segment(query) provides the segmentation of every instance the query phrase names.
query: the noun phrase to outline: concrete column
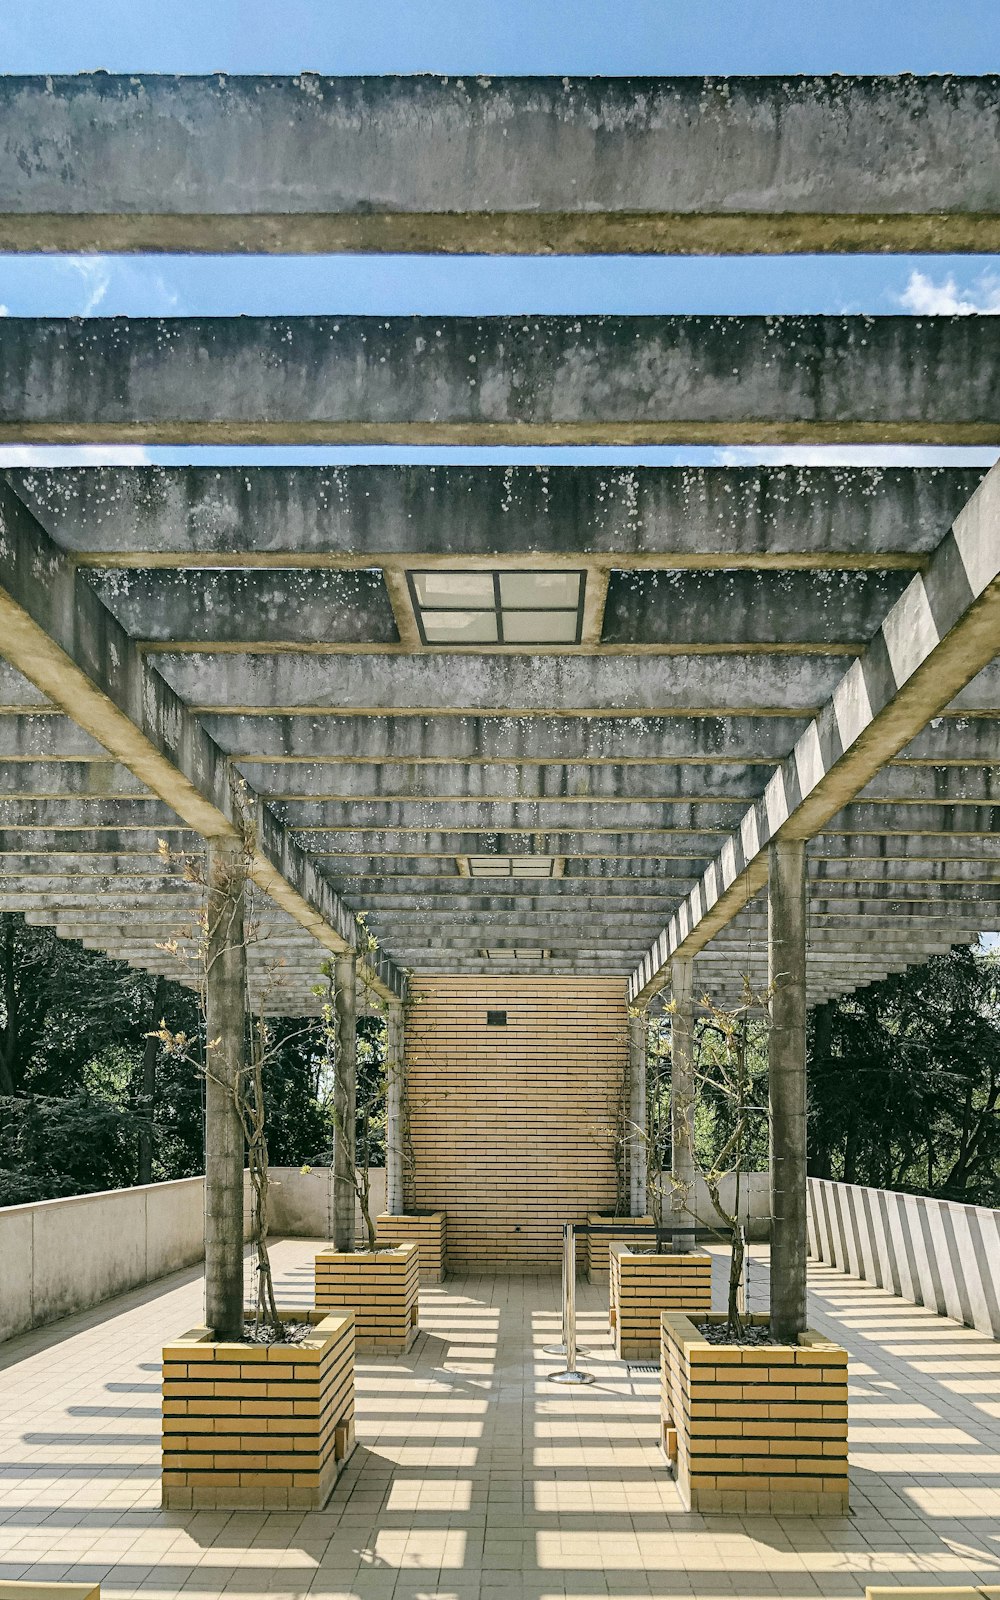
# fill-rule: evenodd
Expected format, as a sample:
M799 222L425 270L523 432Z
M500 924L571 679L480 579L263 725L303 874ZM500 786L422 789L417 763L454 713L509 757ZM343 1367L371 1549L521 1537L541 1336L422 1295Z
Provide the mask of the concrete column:
M244 1291L243 1266L243 1197L245 1154L243 1129L236 1100L244 1064L247 1003L245 922L245 857L242 843L210 839L207 858L206 1005L205 1217L206 1324L219 1341L242 1335Z
M696 1172L694 1158L694 1109L696 1097L694 1071L693 957L675 958L671 964L671 996L674 1009L671 1015L671 1177L675 1199L672 1209L677 1213L680 1201L694 1195ZM685 1218L685 1225L693 1225L693 1218Z
M398 1000L390 1000L388 1004L386 1056L387 1111L386 1122L386 1210L391 1215L403 1214L405 1204L403 1150L404 1139L405 1033L403 1003Z
M356 997L356 957L352 951L335 958L336 1063L334 1089L334 1154L333 1239L334 1249L353 1252L355 1239L355 1187L354 1178L356 1119L357 1020Z
M647 1036L646 1015L640 1014L629 1018L629 1124L627 1145L630 1192L630 1212L632 1216L644 1215L647 1208L647 1160L648 1150L646 1102Z
M769 848L768 978L770 991L771 1023L768 1046L769 1076L771 1203L770 1295L772 1330L778 1338L794 1342L806 1326L807 1197L806 1174L806 861L804 840L774 842Z

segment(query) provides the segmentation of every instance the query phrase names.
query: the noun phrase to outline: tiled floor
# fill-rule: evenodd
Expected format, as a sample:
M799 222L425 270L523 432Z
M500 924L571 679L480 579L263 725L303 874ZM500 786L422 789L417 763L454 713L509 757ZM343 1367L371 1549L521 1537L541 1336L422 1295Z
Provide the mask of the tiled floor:
M358 1449L324 1513L304 1514L163 1513L159 1508L159 1350L162 1342L200 1319L201 1283L189 1273L0 1347L0 1577L100 1579L107 1595L174 1596L396 1597L400 1600L559 1600L563 1596L832 1597L860 1595L866 1583L981 1584L1000 1573L1000 1344L822 1267L812 1274L812 1321L852 1350L852 1516L841 1520L704 1518L683 1514L657 1448L656 1379L632 1375L612 1359L600 1291L580 1285L580 1338L596 1382L585 1390L556 1387L545 1376L558 1365L540 1350L558 1336L557 1283L548 1280L462 1279L422 1290L422 1337L406 1359L363 1360L358 1367ZM290 1240L274 1250L286 1298L308 1296L312 1245Z

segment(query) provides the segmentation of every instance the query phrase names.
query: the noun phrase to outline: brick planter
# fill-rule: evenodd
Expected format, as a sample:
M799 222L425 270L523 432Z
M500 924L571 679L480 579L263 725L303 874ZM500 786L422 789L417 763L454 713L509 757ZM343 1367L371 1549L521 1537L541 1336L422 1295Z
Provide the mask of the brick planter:
M287 1320L312 1322L315 1330L302 1344L272 1346L214 1342L206 1328L197 1328L163 1349L162 1505L170 1509L316 1509L323 1506L354 1445L354 1317L296 1310L281 1313Z
M705 1253L653 1253L625 1244L613 1243L610 1248L610 1299L609 1320L615 1336L616 1352L621 1360L656 1360L660 1355L661 1312L707 1314L711 1308L711 1257Z
M796 1346L713 1346L702 1338L689 1317L664 1313L662 1317L661 1404L664 1449L672 1461L684 1505L692 1511L763 1512L771 1514L844 1515L848 1508L847 1415L847 1351L807 1329ZM767 1317L751 1316L748 1322L766 1323ZM723 1322L723 1315L699 1319Z
M406 1243L385 1250L348 1252L324 1251L315 1257L315 1302L318 1310L350 1309L354 1311L357 1351L368 1354L403 1354L409 1350L417 1336L420 1258L417 1244Z
M419 1247L420 1279L431 1282L441 1282L446 1274L446 1214L442 1211L413 1214L399 1215L380 1214L377 1219L377 1242L380 1246L386 1244L399 1244L411 1242Z
M654 1220L649 1214L641 1217L612 1217L601 1214L590 1214L587 1218L588 1225L607 1230L607 1236L591 1234L587 1236L589 1249L587 1261L588 1282L608 1288L610 1267L609 1248L612 1242L638 1246L642 1242L638 1235L624 1236L614 1231L626 1224L634 1225L640 1223L653 1224Z

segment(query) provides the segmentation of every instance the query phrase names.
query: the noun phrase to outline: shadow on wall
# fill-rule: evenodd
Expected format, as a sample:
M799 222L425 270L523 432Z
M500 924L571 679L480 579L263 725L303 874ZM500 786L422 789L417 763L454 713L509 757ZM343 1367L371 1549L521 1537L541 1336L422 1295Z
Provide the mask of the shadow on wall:
M770 1180L768 1171L743 1173L740 1179L740 1198L739 1215L751 1241L767 1241L770 1231ZM722 1225L701 1175L696 1178L694 1193L685 1212L669 1206L670 1184L669 1172L663 1175L664 1221L682 1228L695 1225L709 1227ZM720 1198L723 1205L731 1211L734 1205L736 1175L727 1173L720 1186Z

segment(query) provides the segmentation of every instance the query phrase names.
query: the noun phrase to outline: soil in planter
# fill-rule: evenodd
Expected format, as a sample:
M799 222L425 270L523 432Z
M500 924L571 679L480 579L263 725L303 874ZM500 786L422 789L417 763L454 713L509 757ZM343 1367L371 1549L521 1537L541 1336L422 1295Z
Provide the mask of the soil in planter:
M788 1342L772 1338L769 1324L745 1324L740 1336L733 1336L726 1323L716 1323L694 1324L700 1334L709 1344L742 1347L777 1346Z
M307 1322L288 1322L283 1324L282 1333L279 1337L267 1323L256 1328L251 1322L244 1325L242 1343L257 1345L287 1344L300 1345L313 1331L312 1324Z

